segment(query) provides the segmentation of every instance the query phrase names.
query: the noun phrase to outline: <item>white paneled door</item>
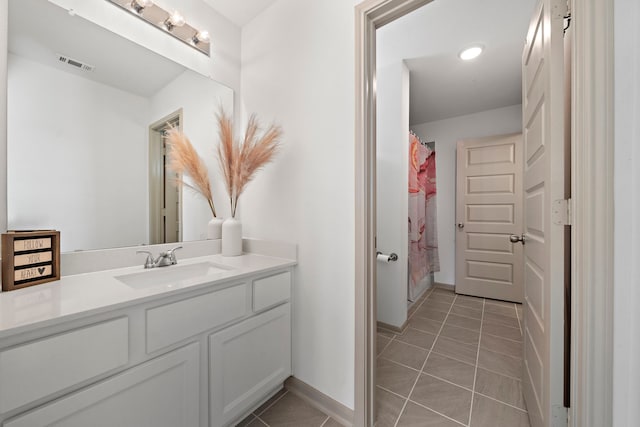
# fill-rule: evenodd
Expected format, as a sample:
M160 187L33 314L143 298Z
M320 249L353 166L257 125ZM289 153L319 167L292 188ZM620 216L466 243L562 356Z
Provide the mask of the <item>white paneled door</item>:
M456 228L456 293L509 301L521 302L523 297L523 245L511 241L511 235L521 235L523 231L522 210L522 134L513 134L458 141L457 149Z
M566 0L541 0L532 17L522 58L523 84L524 185L524 225L525 233L524 256L524 332L523 391L532 427L566 425L566 412L563 407L564 257L564 225L562 208L564 196L564 156L565 144L564 140L563 19L566 12Z

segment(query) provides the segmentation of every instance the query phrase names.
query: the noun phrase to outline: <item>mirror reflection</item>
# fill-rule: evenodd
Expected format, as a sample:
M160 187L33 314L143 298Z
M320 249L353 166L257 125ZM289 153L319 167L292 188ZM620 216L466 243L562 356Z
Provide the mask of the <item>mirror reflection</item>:
M231 89L171 61L78 16L74 16L45 0L9 0L8 99L8 229L56 229L61 231L61 248L63 252L207 238L206 225L212 215L205 201L175 186L172 177L164 170L163 129L169 121L183 129L213 172L218 165L213 151L216 132L214 114L220 106L233 112L233 93Z

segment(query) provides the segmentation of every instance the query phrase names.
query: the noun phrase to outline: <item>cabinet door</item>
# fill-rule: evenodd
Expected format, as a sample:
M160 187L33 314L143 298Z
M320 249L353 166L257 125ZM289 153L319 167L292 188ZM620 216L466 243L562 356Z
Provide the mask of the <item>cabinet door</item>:
M199 343L194 343L130 369L103 381L5 422L3 427L38 427L42 426L71 427L164 427L195 427L199 425Z
M291 374L291 338L290 305L287 303L210 336L209 340L210 360L210 426L215 427L225 426L248 411Z

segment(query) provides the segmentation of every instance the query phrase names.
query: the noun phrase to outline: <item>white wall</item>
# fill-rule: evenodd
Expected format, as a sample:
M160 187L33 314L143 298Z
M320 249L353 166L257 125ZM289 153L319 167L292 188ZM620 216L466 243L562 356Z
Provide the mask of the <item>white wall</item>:
M438 240L440 264L440 272L436 272L434 278L435 282L451 285L455 285L455 202L456 180L456 142L461 139L521 132L522 126L522 118L521 105L506 107L448 119L421 124L415 124L410 127L423 141L436 141L437 217Z
M8 165L8 227L12 229L54 228L61 231L61 251L137 245L148 242L148 229L147 200L139 196L147 193L147 170L148 156L146 140L147 113L149 103L147 99L11 54L8 63L8 137L12 142L8 148L8 156L13 160Z
M183 113L183 132L187 135L195 149L200 155L208 168L217 215L224 218L230 216L230 208L219 169L216 148L218 139L217 128L214 119L219 107L223 107L226 111L233 112L233 91L194 72L187 70L151 98L151 115L149 123L153 123L181 109ZM182 240L186 241L206 239L208 222L212 216L211 211L205 199L188 188L184 188L182 199Z
M387 254L394 252L398 254L398 261L387 263L377 262L377 320L396 327L402 327L407 318L408 268L408 220L409 122L409 71L403 61L376 68L377 121L376 125L377 187L377 250Z
M240 199L240 214L246 236L290 241L299 244L299 263L295 276L293 326L293 366L295 376L348 407L354 408L354 203L354 6L358 0L330 0L316 1L280 0L242 29L242 93L245 112L257 112L265 121L276 120L284 129L284 146L274 163L263 170Z
M640 335L640 313L637 308L640 301L640 169L640 72L640 3L636 0L615 0L615 105L615 173L614 177L615 219L614 255L614 349L613 358L614 368L613 401L614 426L619 427L637 426L640 419Z

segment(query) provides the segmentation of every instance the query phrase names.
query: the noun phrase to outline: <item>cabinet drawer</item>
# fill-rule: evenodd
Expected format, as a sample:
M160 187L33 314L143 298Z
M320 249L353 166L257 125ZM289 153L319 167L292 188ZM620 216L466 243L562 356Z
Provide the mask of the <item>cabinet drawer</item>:
M6 412L124 365L128 362L128 319L123 317L29 343L0 352L0 413Z
M253 283L253 311L259 311L276 304L282 302L289 300L291 292L291 273L288 271L256 280Z
M247 284L243 283L228 288L147 310L146 316L147 324L147 354L208 330L217 327L235 319L243 317L247 311Z
M197 342L188 346L171 352L52 402L46 404L4 423L2 427L45 427L49 426L80 427L193 427L199 425L200 400L199 363L200 348Z

